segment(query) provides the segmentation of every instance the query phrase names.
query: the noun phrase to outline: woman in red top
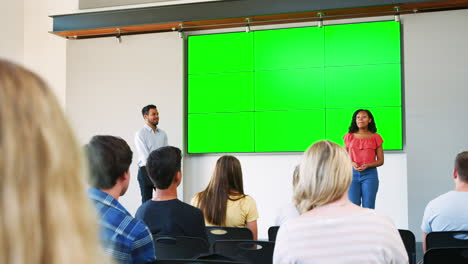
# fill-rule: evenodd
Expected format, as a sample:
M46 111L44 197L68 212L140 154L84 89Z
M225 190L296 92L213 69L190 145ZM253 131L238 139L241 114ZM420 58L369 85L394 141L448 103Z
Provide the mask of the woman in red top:
M379 184L378 175L376 167L383 165L384 161L384 157L382 145L383 141L381 137L377 132L375 121L372 114L369 110L359 109L353 115L349 131L344 137L345 147L351 158L353 166L353 179L348 194L350 200L357 205L362 205L362 207L374 209L376 196Z

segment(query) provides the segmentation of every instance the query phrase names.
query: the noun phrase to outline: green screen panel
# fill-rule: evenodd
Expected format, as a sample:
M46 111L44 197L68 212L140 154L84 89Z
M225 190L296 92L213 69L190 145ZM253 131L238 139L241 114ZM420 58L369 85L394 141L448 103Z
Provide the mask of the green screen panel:
M364 107L397 106L401 106L401 68L400 64L384 64L380 65L355 66L343 67L332 67L326 68L326 102L327 108L342 108L363 106Z
M334 26L258 31L247 33L231 33L188 37L188 74L187 136L189 153L236 152L265 152L302 151L315 141L326 138L341 144L350 124L352 113L359 108L370 109L376 117L378 132L384 139L384 149L402 149L402 102L400 52L400 24L393 22L366 23ZM286 133L284 139L277 140L279 133Z
M401 107L380 107L375 108L365 108L370 110L374 117L377 128L377 133L381 135L384 141L383 146L385 150L403 150L402 135L402 116ZM326 109L326 138L334 142L343 146L344 144L343 137L348 131L351 121L353 113L360 108L351 108L347 109Z
M400 23L392 21L386 22L365 23L325 26L325 66L331 66L355 65L368 64L393 63L400 63Z
M325 116L324 110L308 110L306 111L281 111L257 112L255 119L255 152L297 151L305 151L312 143L325 138L324 120Z
M316 27L308 27L304 28L280 29L273 30L254 31L254 47L255 69L258 70L285 69L299 68L324 67L324 56L323 47L324 29Z
M402 112L400 107L389 107L385 108L383 107L381 108L370 108L370 110L374 116L378 130L377 132L381 135L384 141L384 149L389 150L403 150L403 133L402 122L403 124L402 116Z
M188 91L188 112L192 113L227 112L254 111L253 72L240 72L238 73L208 74L196 75L188 75L188 85L190 89Z
M327 139L336 143L342 146L344 146L343 136L347 133L350 125L353 113L360 108L349 108L345 109L326 109L326 120L325 118L326 125L326 137Z
M255 82L255 108L257 111L270 110L286 110L303 109L324 108L325 104L324 73L324 68L314 68L310 69L288 70L261 71L256 73Z
M253 51L252 45L253 41L253 34L243 33L226 33L220 34L194 36L188 36L188 74L215 73L224 72L247 71L253 71L253 59L252 55Z
M188 114L188 153L204 153L227 152L254 152L254 123L253 121L254 115L251 111L250 113L230 113L192 114Z

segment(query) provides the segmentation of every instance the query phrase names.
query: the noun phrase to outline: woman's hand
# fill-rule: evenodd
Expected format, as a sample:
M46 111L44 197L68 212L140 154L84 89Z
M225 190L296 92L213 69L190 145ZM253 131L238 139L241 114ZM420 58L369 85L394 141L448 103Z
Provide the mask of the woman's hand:
M369 167L368 164L364 164L359 167L360 171L364 171L365 170Z
M370 167L369 166L368 164L364 164L358 167L355 167L355 170L359 172L361 172ZM353 165L354 167L354 164Z
M352 165L355 170L356 170L360 167L356 164L358 163L352 162Z

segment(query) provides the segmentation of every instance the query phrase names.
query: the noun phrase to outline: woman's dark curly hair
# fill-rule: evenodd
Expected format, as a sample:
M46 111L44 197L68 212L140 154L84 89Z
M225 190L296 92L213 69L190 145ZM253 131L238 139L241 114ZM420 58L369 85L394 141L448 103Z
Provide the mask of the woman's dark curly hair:
M359 129L356 123L356 118L359 112L366 112L368 116L372 121L368 124L368 130L373 133L376 133L377 131L375 120L372 114L369 110L363 109L358 109L353 113L351 124L349 128L349 133L354 133L358 132Z

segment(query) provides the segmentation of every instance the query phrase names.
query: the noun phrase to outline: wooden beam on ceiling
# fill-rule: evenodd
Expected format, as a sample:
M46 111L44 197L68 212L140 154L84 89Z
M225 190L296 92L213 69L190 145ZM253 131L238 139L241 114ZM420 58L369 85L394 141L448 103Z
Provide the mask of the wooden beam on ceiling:
M448 10L463 9L468 8L468 0L435 1L411 0L406 3L336 9L322 9L310 11L285 13L249 15L229 18L221 17L217 14L211 14L212 19L194 20L189 20L181 19L174 21L165 21L171 17L167 17L162 20L144 18L142 21L158 21L160 22L141 24L131 24L131 19L125 17L126 13L135 15L135 10L107 11L95 13L87 13L58 16L53 16L54 22L54 29L51 33L70 39L77 39L102 37L150 33L176 31L182 28L185 31L240 27L250 24L251 26L315 21L319 19L320 12L323 20L330 20L393 15L398 11L401 14L407 14ZM151 12L155 12L159 9L150 8L150 10L137 9L138 12L150 12L144 14L149 17ZM380 0L373 0L374 4L378 2L385 3L390 1ZM93 28L93 25L112 25L110 26ZM79 24L80 19L91 19L84 23ZM289 0L291 5L295 1L303 2L302 0ZM205 4L211 5L218 2L210 2ZM225 4L231 1L225 1L218 4ZM349 3L354 1L340 1ZM195 5L199 8L201 3ZM62 23L62 25L56 25L56 23ZM107 19L111 21L100 21ZM252 14L252 9L248 14ZM69 24L74 25L66 27ZM211 17L207 15L203 17Z

